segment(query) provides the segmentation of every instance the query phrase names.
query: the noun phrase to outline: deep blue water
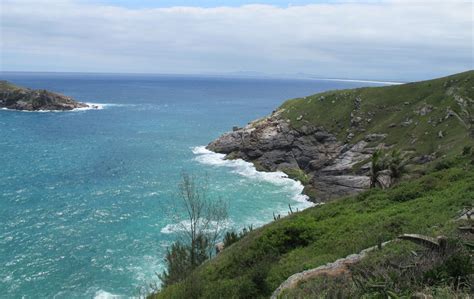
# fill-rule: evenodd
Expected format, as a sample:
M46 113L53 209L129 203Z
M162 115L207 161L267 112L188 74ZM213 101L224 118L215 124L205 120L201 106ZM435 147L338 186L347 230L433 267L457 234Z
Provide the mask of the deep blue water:
M272 213L286 211L289 203L302 209L306 204L295 201L299 187L292 182L269 174L256 173L246 162L225 163L213 154L195 155L193 148L204 145L236 125L241 126L254 119L265 116L287 99L330 89L358 87L369 83L319 81L313 80L246 79L188 76L6 73L0 73L0 77L26 87L47 89L73 96L80 101L108 104L101 110L53 113L0 111L0 296L35 298L88 298L103 294L136 295L139 287L156 279L154 272L162 270L162 258L167 246L174 240L173 225L176 217L167 213L175 201L180 174L184 171L200 176L208 175L210 197L219 197L229 203L230 225L237 228L248 224L259 225L272 220Z

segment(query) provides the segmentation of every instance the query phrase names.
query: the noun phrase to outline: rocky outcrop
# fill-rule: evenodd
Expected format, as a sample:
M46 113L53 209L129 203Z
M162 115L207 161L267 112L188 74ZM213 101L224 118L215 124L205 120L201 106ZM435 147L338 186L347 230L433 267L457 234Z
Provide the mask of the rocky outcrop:
M365 139L354 144L344 143L340 141L332 134L322 127L315 127L307 124L297 128L292 127L288 120L279 117L281 110L275 112L269 117L255 121L242 128L235 129L231 132L225 134L209 144L207 148L215 152L227 154L227 158L240 158L254 163L259 170L272 171L291 169L302 169L309 177L309 183L305 189L313 201L319 202L346 195L354 194L369 188L370 184L369 172L370 168L370 159L375 148L368 145L381 140L386 136L382 134L368 134Z
M47 110L53 110L64 111L79 108L86 108L90 106L86 104L78 102L71 98L66 96L45 90L35 90L19 87L5 81L0 81L0 108L4 108L18 110L34 111Z

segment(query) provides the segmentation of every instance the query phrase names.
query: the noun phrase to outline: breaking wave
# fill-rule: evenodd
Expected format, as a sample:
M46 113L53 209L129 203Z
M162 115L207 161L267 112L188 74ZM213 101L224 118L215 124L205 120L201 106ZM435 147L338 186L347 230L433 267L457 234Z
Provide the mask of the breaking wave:
M254 165L241 159L229 160L225 159L225 154L215 153L205 148L205 146L197 146L192 149L193 153L196 155L195 160L203 164L230 168L232 172L236 173L242 176L259 181L267 182L277 186L279 186L291 193L292 199L301 203L303 209L314 205L308 201L308 196L302 194L304 186L298 181L291 179L284 173L280 171L272 172L267 172L257 171Z

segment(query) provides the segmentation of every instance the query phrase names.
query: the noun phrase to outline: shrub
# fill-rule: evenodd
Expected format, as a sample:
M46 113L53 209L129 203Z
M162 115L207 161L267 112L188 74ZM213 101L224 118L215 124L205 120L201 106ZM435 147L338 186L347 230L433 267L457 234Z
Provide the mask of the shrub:
M422 185L418 184L411 184L407 183L409 184L405 184L397 186L389 195L389 200L399 202L403 202L415 199L423 195L424 189Z
M223 241L224 245L224 248L226 248L234 243L238 241L244 237L250 232L253 230L253 226L251 225L246 228L243 228L241 232L237 233L233 231L227 232L225 233Z
M462 151L462 155L465 156L471 155L472 151L472 146L464 146Z
M424 276L426 282L431 285L436 285L445 284L452 285L456 288L466 286L468 283L470 275L474 274L473 265L471 257L466 253L461 251L456 253L452 255L441 264L427 272Z
M452 168L450 167L454 166L454 161L452 160L445 159L436 163L434 167L436 171Z

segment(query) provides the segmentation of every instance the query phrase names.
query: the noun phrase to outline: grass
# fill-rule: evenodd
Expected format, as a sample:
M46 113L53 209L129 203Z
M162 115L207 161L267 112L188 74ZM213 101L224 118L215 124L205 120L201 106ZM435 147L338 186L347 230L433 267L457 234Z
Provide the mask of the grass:
M283 299L290 298L390 298L412 298L412 294L419 293L435 296L434 298L469 298L468 293L472 283L469 279L470 275L474 274L472 259L469 252L463 244L463 240L469 236L459 234L456 230L451 230L446 233L455 238L448 239L449 245L445 252L441 253L407 241L398 240L390 243L382 249L373 251L358 263L349 266L349 272L336 276L321 275L298 283L296 287L284 290L279 298Z
M457 152L467 143L472 144L474 113L474 70L447 77L426 81L393 86L363 88L344 90L330 91L302 98L293 99L286 102L280 107L280 117L290 120L291 125L295 128L300 128L305 125L322 126L337 136L339 140L344 141L351 132L354 136L350 141L354 143L364 138L367 134L378 133L388 134L384 142L401 150L412 150L421 155L437 152L441 155ZM355 118L360 116L361 120L358 126L351 126L351 112ZM447 117L448 109L458 114ZM356 100L360 100L360 108L356 109ZM440 131L444 137L438 137ZM425 114L420 113L425 107Z
M460 156L450 160L449 167L440 167L420 178L401 183L393 189L385 190L373 189L357 196L339 199L321 206L314 207L273 222L251 232L246 236L226 249L215 258L203 264L185 281L168 287L149 298L184 298L188 297L207 298L267 298L279 284L292 274L324 264L393 238L402 233L418 233L433 236L452 231L455 224L452 220L464 206L473 205L474 191L474 173L471 156Z
M24 89L24 88L14 85L14 84L4 80L0 80L0 92L9 91L20 90Z
M309 183L310 179L310 178L304 171L299 168L292 168L286 167L288 168L282 168L281 171L288 175L288 177L294 180L300 181L303 185L307 185Z

